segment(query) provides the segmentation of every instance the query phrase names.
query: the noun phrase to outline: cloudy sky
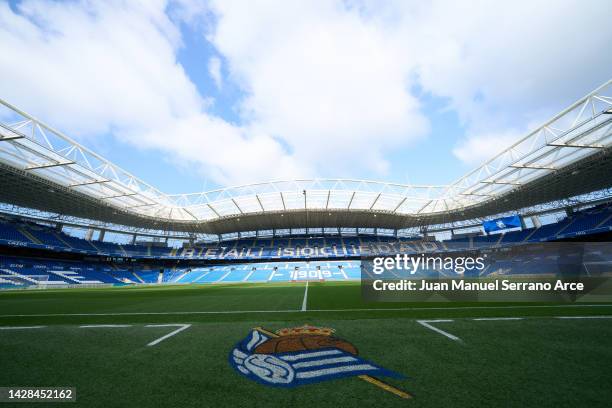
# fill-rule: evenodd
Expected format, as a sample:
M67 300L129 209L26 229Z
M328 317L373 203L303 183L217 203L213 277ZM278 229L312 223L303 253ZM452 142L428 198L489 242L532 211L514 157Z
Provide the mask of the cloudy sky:
M227 185L281 179L315 177L358 178L420 184L448 184L612 76L612 3L608 0L490 1L404 1L231 0L53 1L25 0L0 3L0 97L59 129L167 193L194 192Z

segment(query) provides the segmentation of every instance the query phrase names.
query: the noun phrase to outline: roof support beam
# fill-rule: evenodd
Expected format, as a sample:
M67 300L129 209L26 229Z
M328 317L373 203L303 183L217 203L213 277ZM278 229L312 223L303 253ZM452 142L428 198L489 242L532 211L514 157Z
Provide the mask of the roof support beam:
M12 140L21 139L25 137L26 136L20 135L14 135L12 136L8 136L0 137L0 142L3 141L8 141Z
M356 193L354 190L353 192L350 199L349 203L347 207L347 209L350 209L352 203L355 195Z
M24 169L25 171L40 169L55 167L62 166L70 165L76 163L73 161L67 161L65 162L61 162L49 163L38 165L29 166Z
M265 210L259 197L257 193L255 196L257 200L262 211L263 212L265 212Z
M101 197L98 199L102 200L125 197L137 195L137 193L123 193L125 194L120 194L111 196Z
M147 204L142 204L136 205L125 207L127 209L136 208L152 206L159 205L158 203L149 203Z
M480 183L486 184L505 185L509 185L520 186L523 184L515 182L503 181L493 180L495 181L480 181Z
M472 196L489 197L493 197L496 196L492 194L488 194L470 193L460 193L460 195L468 196Z
M185 207L181 209L183 210L183 211L189 215L195 220L198 220L198 218L191 212L186 208Z
M215 215L217 215L217 217L221 218L221 215L214 209L210 203L205 204L212 210Z
M527 169L546 170L557 170L557 168L549 166L542 166L536 165L527 164L523 165L510 165L509 167L515 168L518 169Z
M562 143L549 143L546 145L556 147L562 147L581 148L602 149L606 147L602 145L577 144L575 143L566 143L568 144Z
M85 182L78 183L74 183L67 186L69 187L74 187L90 185L97 184L107 183L111 181L112 180L106 179L104 180L97 180Z
M407 197L404 197L397 205L393 210L392 213L396 213L397 211L403 204L407 199Z
M240 207L237 203L233 197L231 200L236 207L240 213L240 214L244 214L244 213Z
M416 213L417 214L419 214L430 205L433 201L434 200L429 200L426 204L421 207Z
M380 197L382 193L379 193L376 197L373 202L369 208L371 210L372 210L374 206Z

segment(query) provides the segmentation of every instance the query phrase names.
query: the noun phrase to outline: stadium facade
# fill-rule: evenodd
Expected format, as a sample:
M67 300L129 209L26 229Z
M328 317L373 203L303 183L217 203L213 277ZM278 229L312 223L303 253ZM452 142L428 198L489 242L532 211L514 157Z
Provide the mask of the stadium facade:
M278 181L233 187L195 194L167 195L34 117L1 100L0 127L0 251L0 286L141 283L224 282L317 279L359 279L359 258L400 253L488 251L497 252L529 243L565 240L609 240L612 227L612 81L608 81L479 167L449 185L405 185L362 180L328 179Z

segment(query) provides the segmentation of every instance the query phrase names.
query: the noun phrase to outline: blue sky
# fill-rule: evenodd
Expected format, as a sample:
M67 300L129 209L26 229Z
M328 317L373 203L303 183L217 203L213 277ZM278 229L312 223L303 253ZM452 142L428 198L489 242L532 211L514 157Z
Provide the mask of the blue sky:
M608 1L556 1L553 9L547 1L500 3L488 1L445 2L367 1L231 1L159 0L143 2L112 0L103 2L15 0L0 6L0 77L0 96L62 131L167 193L195 192L228 185L288 178L331 177L367 179L416 184L448 184L611 77L612 59L608 51L612 33L607 17L612 10Z

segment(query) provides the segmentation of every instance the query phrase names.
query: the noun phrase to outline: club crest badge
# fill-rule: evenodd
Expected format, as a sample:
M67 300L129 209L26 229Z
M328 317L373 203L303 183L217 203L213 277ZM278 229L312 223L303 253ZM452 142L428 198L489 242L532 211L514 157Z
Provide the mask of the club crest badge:
M348 377L356 377L403 398L411 398L411 394L390 385L375 377L380 376L395 378L406 378L401 374L384 368L358 356L357 348L349 342L334 336L334 329L305 325L300 327L283 329L273 332L259 327L254 329L232 349L229 355L229 362L234 369L246 377L265 385L277 387L291 387Z

